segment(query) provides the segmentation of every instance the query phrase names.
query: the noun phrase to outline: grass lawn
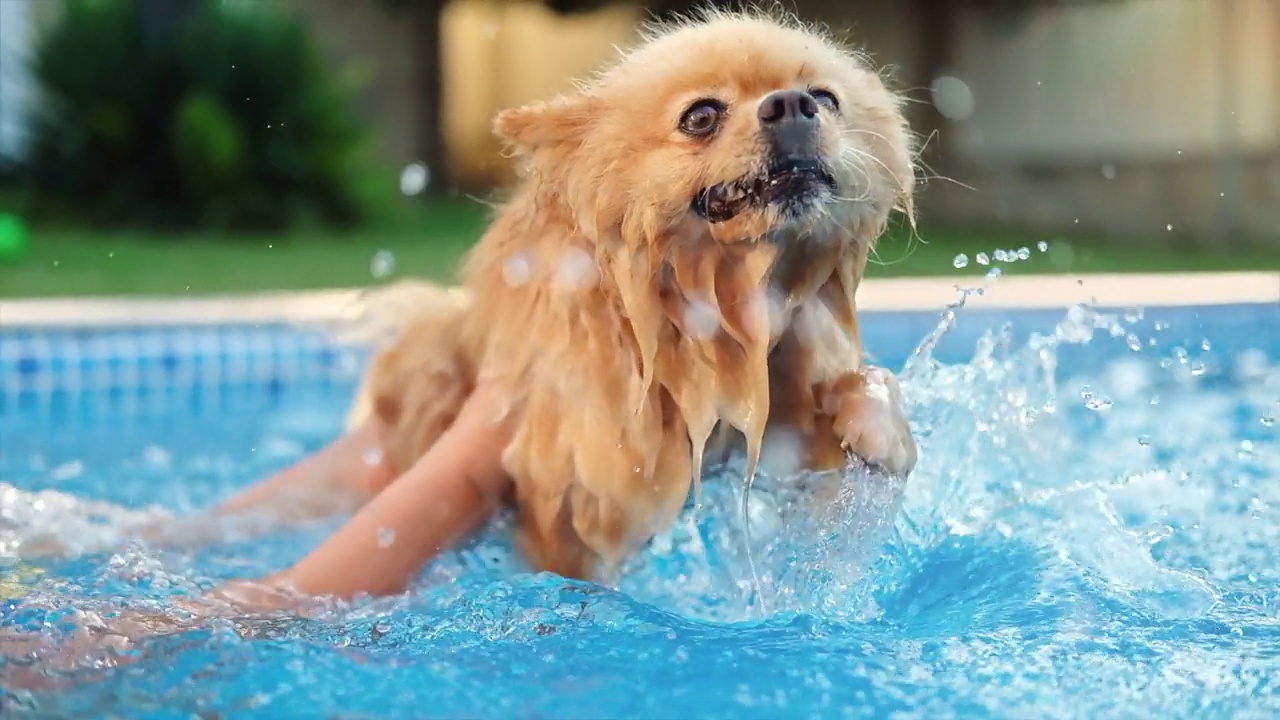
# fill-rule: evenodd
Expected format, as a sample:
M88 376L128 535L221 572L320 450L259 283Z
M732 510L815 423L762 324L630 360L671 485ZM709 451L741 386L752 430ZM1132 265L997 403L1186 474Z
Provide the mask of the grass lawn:
M399 217L375 227L346 234L326 233L289 237L154 237L124 233L102 233L76 229L35 228L31 232L29 251L20 259L0 260L0 297L41 297L87 295L197 295L236 292L367 286L376 282L371 270L375 255L394 257L393 277L409 275L449 280L458 260L479 234L487 221L487 209L477 202L459 199L416 206ZM1280 269L1280 253L1257 250L1178 250L1118 246L1095 242L1071 242L1045 237L1016 237L937 231L922 226L921 241L889 236L879 244L879 260L868 269L869 277L924 275L974 276L989 270L976 260L977 254L1028 247L1029 260L1000 264L1005 273L1185 271ZM968 266L956 269L954 259L959 253L969 256ZM1047 240L1048 250L1041 253L1036 244Z

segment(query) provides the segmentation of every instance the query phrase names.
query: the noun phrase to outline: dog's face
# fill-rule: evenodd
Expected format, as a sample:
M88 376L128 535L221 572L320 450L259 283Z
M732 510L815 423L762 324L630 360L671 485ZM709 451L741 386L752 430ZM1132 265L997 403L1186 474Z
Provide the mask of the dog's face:
M532 156L541 181L556 184L587 234L599 241L610 229L628 237L670 235L728 243L757 240L818 242L834 238L878 235L894 206L910 208L913 179L910 142L897 99L859 58L809 31L754 17L714 16L708 20L660 32L577 93L545 104L500 113L496 131Z

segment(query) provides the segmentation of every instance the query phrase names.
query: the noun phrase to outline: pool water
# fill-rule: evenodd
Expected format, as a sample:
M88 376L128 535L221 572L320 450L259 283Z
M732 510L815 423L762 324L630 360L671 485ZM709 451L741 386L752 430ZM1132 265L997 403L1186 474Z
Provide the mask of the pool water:
M507 519L427 568L407 597L356 602L309 617L214 623L147 640L131 663L100 656L54 672L42 687L5 686L2 713L15 716L580 718L821 717L1277 717L1280 703L1280 305L1158 310L888 313L864 316L865 341L879 362L902 372L922 459L905 489L851 467L842 499L819 527L794 525L778 483L765 478L753 493L752 541L761 579L754 585L744 557L736 467L710 470L704 507L654 543L616 590L525 572L510 547ZM4 628L41 633L52 643L69 631L68 609L164 608L166 598L278 569L307 553L339 521L195 550L155 550L120 537L132 516L201 508L317 448L337 433L360 365L358 352L328 344L317 329L264 328L0 333L0 562ZM21 561L23 543L51 533L86 550L70 559ZM3 661L6 674L31 662L17 657Z

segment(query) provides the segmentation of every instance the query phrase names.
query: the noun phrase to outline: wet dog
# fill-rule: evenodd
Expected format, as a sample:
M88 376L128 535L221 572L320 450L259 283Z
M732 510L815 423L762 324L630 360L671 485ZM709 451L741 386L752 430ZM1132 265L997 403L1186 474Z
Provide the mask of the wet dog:
M848 452L901 477L913 470L917 452L894 377L864 363L855 297L870 252L895 211L912 215L913 148L900 100L858 54L795 21L756 14L710 13L691 20L649 29L639 44L569 95L499 113L493 126L521 163L522 179L468 258L461 292L409 285L400 339L374 358L352 420L374 412L389 429L385 455L401 471L418 459L453 420L466 396L482 380L502 388L517 430L501 454L514 483L520 544L534 568L586 579L606 577L675 519L698 484L703 464L737 440L754 468L767 432L785 432L797 439L801 467L819 471L844 466Z

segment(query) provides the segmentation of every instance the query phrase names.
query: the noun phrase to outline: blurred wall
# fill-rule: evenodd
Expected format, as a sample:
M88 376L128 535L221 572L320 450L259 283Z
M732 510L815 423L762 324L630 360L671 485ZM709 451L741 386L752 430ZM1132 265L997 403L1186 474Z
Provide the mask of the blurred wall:
M365 84L360 99L362 113L374 124L380 151L386 159L400 166L415 162L416 130L420 109L417 94L418 83L412 48L413 38L410 26L403 17L389 11L380 0L283 0L310 23L317 41L333 58L335 66L359 73Z
M450 185L476 189L508 181L511 164L502 158L489 126L493 115L503 107L550 97L570 87L571 79L582 76L613 55L615 45L629 40L643 14L638 6L624 3L588 13L560 16L538 3L502 0L452 0L442 14L443 120ZM288 0L289 4L312 23L320 41L339 63L359 62L370 81L362 97L365 111L379 130L383 155L400 166L416 161L416 135L421 109L417 98L419 80L411 46L416 41L407 22L375 0Z
M969 9L961 13L951 75L960 81L944 84L940 106L951 111L952 121L946 129L951 153L943 173L976 188L976 192L942 182L930 184L926 208L937 217L983 225L1005 223L1049 231L1078 231L1127 238L1249 240L1280 241L1280 3L1275 0L1133 0L1052 6L1014 16Z
M581 14L557 15L540 3L497 0L452 0L441 19L444 37L445 132L454 182L471 187L507 182L511 177L512 164L500 155L501 148L491 130L491 118L501 109L549 98L572 89L573 80L585 77L600 65L616 56L615 46L630 42L643 15L639 6L624 3Z
M903 0L788 0L802 18L819 21L863 47L914 102L907 107L926 134L942 112L940 155L930 155L931 172L955 181L929 179L918 202L926 223L1018 227L1042 233L1096 233L1120 240L1261 240L1280 244L1280 0L1123 0L1050 4L1010 13L955 4L955 15L941 24L946 38L926 33L938 3ZM634 39L635 24L646 15L639 4L622 3L584 14L556 15L532 0L451 0L443 15L444 119L451 185L478 188L507 181L510 169L489 132L492 114L502 107L554 96ZM376 0L283 0L308 19L337 64L360 66L370 83L359 102L378 128L384 157L396 164L415 162L421 109L411 27ZM0 0L7 20L23 5L41 19L56 15L57 0ZM13 138L16 93L0 83L0 121ZM10 21L5 48L23 45ZM936 84L930 74L941 61L946 79Z

